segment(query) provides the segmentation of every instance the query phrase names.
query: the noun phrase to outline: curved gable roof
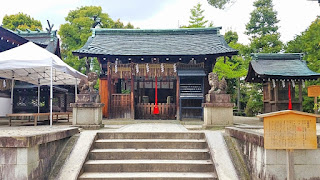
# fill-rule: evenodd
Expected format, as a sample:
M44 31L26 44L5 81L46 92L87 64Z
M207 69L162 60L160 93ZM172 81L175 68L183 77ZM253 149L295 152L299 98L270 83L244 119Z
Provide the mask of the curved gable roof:
M160 30L126 29L93 29L93 34L82 48L73 52L76 55L100 55L123 56L173 56L196 55L212 55L216 54L223 55L235 55L238 51L229 47L225 41L223 36L219 34L219 28L196 28L194 29L164 29Z
M269 78L272 79L316 79L320 77L320 74L312 71L308 68L306 62L302 60L302 54L298 53L273 54L266 54L260 53L262 54L252 54L253 58L249 65L248 73L246 79L247 82L261 82Z

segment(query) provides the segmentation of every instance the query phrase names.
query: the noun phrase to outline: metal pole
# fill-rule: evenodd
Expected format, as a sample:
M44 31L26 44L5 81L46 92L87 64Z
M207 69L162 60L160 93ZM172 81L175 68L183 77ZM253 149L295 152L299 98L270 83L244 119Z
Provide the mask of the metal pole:
M75 102L77 102L77 78L74 80L76 80L75 85Z
M13 102L14 88L15 81L14 78L14 71L12 71L12 75L11 90L11 110L12 112L10 113L13 113Z
M50 76L50 127L52 127L52 112L53 96L53 64L51 59L51 63Z
M40 78L38 78L38 104L37 102L38 109L38 113L40 113ZM37 117L38 119L39 122L39 116Z

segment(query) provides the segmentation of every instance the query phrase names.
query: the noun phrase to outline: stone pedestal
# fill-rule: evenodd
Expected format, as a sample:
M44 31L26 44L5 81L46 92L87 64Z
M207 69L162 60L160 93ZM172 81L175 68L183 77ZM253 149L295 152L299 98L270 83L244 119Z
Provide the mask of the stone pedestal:
M94 93L90 93L86 94L80 94L77 96L78 98L77 102L70 105L73 109L73 125L76 126L81 127L85 129L98 129L102 127L102 108L104 107L104 103L100 103L100 98L98 94Z
M228 94L221 94L214 93L210 94L207 94L206 97L207 103L203 103L202 105L204 109L203 114L204 112L204 122L203 126L205 127L216 126L226 126L233 125L233 103L230 103L230 95Z

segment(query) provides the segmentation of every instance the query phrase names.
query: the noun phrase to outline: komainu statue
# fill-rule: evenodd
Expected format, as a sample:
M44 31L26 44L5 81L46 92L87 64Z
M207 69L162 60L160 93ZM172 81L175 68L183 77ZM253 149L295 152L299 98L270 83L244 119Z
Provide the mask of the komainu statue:
M212 72L210 74L209 72L208 78L209 84L211 87L211 88L208 93L210 94L215 92L218 88L219 84L219 79L217 74Z
M219 81L218 75L215 73L211 72L210 74L209 72L208 78L209 84L211 87L211 88L208 93L210 94L213 93L221 93L225 94L226 92L227 87L227 83L224 77Z
M91 72L89 73L88 74L88 78L86 79L81 79L80 84L79 82L79 86L80 94L83 94L91 92L96 92L95 88L94 90L94 86L95 86L97 82L98 76L95 72Z

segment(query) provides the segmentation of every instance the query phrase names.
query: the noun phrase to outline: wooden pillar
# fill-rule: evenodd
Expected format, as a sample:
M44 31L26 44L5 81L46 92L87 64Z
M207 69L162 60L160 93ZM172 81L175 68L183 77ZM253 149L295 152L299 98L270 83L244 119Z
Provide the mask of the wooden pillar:
M180 97L179 99L180 95L180 82L179 77L177 74L176 83L176 116L177 120L181 120L180 113Z
M134 119L135 118L135 114L134 99L134 74L133 76L134 69L134 65L135 64L131 63L131 73L130 71L131 75L131 119Z
M109 98L108 87L109 89L108 83L108 79L106 78L100 78L99 95L100 93L101 103L105 104L105 105L102 110L103 114L103 115L105 118L109 118L109 110L108 112L109 106Z

